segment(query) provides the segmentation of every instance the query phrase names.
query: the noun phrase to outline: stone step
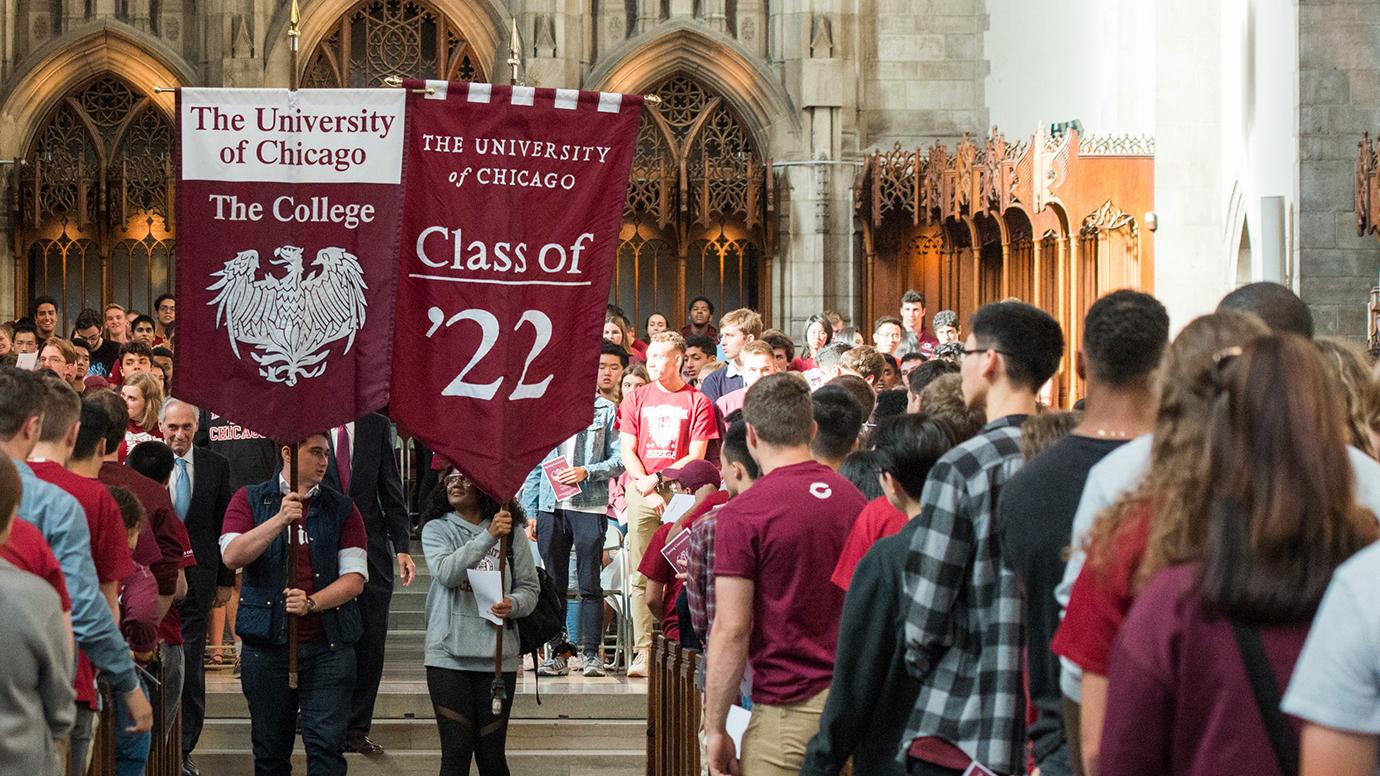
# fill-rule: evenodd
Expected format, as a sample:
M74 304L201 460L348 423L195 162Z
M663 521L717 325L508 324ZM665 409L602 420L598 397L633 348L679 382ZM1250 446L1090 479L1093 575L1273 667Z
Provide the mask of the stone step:
M421 610L401 609L396 606L391 606L389 612L389 626L390 634L396 630L414 630L425 629L426 625L425 612Z
M506 759L512 776L644 776L646 767L645 752L597 750L574 752L564 749L508 751ZM434 776L440 771L441 755L439 749L422 751L386 752L379 756L346 755L348 771L353 776ZM202 773L217 776L254 776L253 758L247 750L204 750L199 748L193 756ZM306 758L300 748L292 755L294 773L305 773Z
M646 693L612 692L602 691L596 678L576 692L542 692L542 702L539 706L533 693L522 691L517 693L512 714L513 719L594 719L645 720L647 716L647 697ZM434 719L434 713L424 680L397 684L401 686L382 689L377 697L374 714L376 720ZM248 708L244 697L237 684L208 690L206 697L206 719L248 719Z
M646 746L646 722L641 720L607 719L514 719L510 721L507 737L507 748L509 752L564 749L577 752L591 750L642 752ZM424 751L439 748L439 739L435 721L428 719L377 720L371 725L370 738L390 752ZM247 749L250 741L250 723L248 719L213 719L207 721L200 738L197 751Z

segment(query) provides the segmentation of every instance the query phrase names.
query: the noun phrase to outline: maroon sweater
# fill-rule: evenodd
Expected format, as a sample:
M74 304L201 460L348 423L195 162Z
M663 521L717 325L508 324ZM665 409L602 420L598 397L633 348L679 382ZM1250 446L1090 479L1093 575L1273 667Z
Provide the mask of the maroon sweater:
M1191 564L1167 569L1156 576L1136 602L1118 635L1109 670L1108 704L1099 760L1099 773L1120 776L1218 776L1225 773L1279 776L1280 771L1228 621L1206 617L1192 588L1196 569ZM1281 692L1286 688L1308 632L1308 621L1290 627L1261 629L1263 645ZM1296 736L1301 724L1290 718Z

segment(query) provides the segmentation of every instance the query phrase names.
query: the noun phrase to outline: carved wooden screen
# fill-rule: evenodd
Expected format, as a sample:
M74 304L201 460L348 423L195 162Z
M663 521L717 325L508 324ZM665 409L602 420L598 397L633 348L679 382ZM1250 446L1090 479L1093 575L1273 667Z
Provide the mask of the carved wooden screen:
M647 107L631 171L619 251L619 262L610 298L639 322L652 312L662 312L678 327L687 298L701 293L711 298L720 312L742 306L757 307L765 252L768 177L763 157L745 126L722 99L691 79L677 75L653 90L663 99L661 105Z
M336 28L319 43L309 57L301 80L305 87L371 87L383 85L384 79L390 76L468 81L482 81L486 78L481 63L463 33L438 10L419 0L366 0L341 16Z
M156 296L172 289L175 241L172 219L172 128L168 117L148 98L114 76L102 76L75 90L51 111L32 141L18 180L18 286L27 295L20 306L26 310L33 297L46 294L58 300L60 329L66 331L82 307L98 308L110 300L148 313Z

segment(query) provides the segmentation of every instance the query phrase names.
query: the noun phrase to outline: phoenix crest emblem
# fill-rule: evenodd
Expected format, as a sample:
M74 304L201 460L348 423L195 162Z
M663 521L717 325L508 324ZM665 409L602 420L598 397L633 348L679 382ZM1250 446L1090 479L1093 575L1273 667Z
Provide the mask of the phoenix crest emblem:
M311 267L319 269L308 277L302 247L288 245L277 248L268 263L286 269L281 276L266 275L259 278L260 260L258 250L242 250L211 276L219 279L206 290L220 293L208 304L216 308L216 326L225 325L234 354L241 360L240 345L248 346L261 376L270 381L294 386L300 379L316 378L326 372L330 344L344 338L347 353L365 322L367 303L364 293L367 288L358 258L340 247L327 247L318 251Z

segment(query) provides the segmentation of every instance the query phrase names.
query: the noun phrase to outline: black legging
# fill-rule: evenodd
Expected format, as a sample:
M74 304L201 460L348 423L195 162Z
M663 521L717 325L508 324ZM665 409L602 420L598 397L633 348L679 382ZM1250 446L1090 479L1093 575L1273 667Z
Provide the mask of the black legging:
M472 756L477 763L480 776L509 776L505 754L507 724L514 697L516 673L503 673L507 694L501 716L495 717L491 712L493 673L462 671L427 666L426 672L428 688L436 717L442 748L441 776L469 775Z

